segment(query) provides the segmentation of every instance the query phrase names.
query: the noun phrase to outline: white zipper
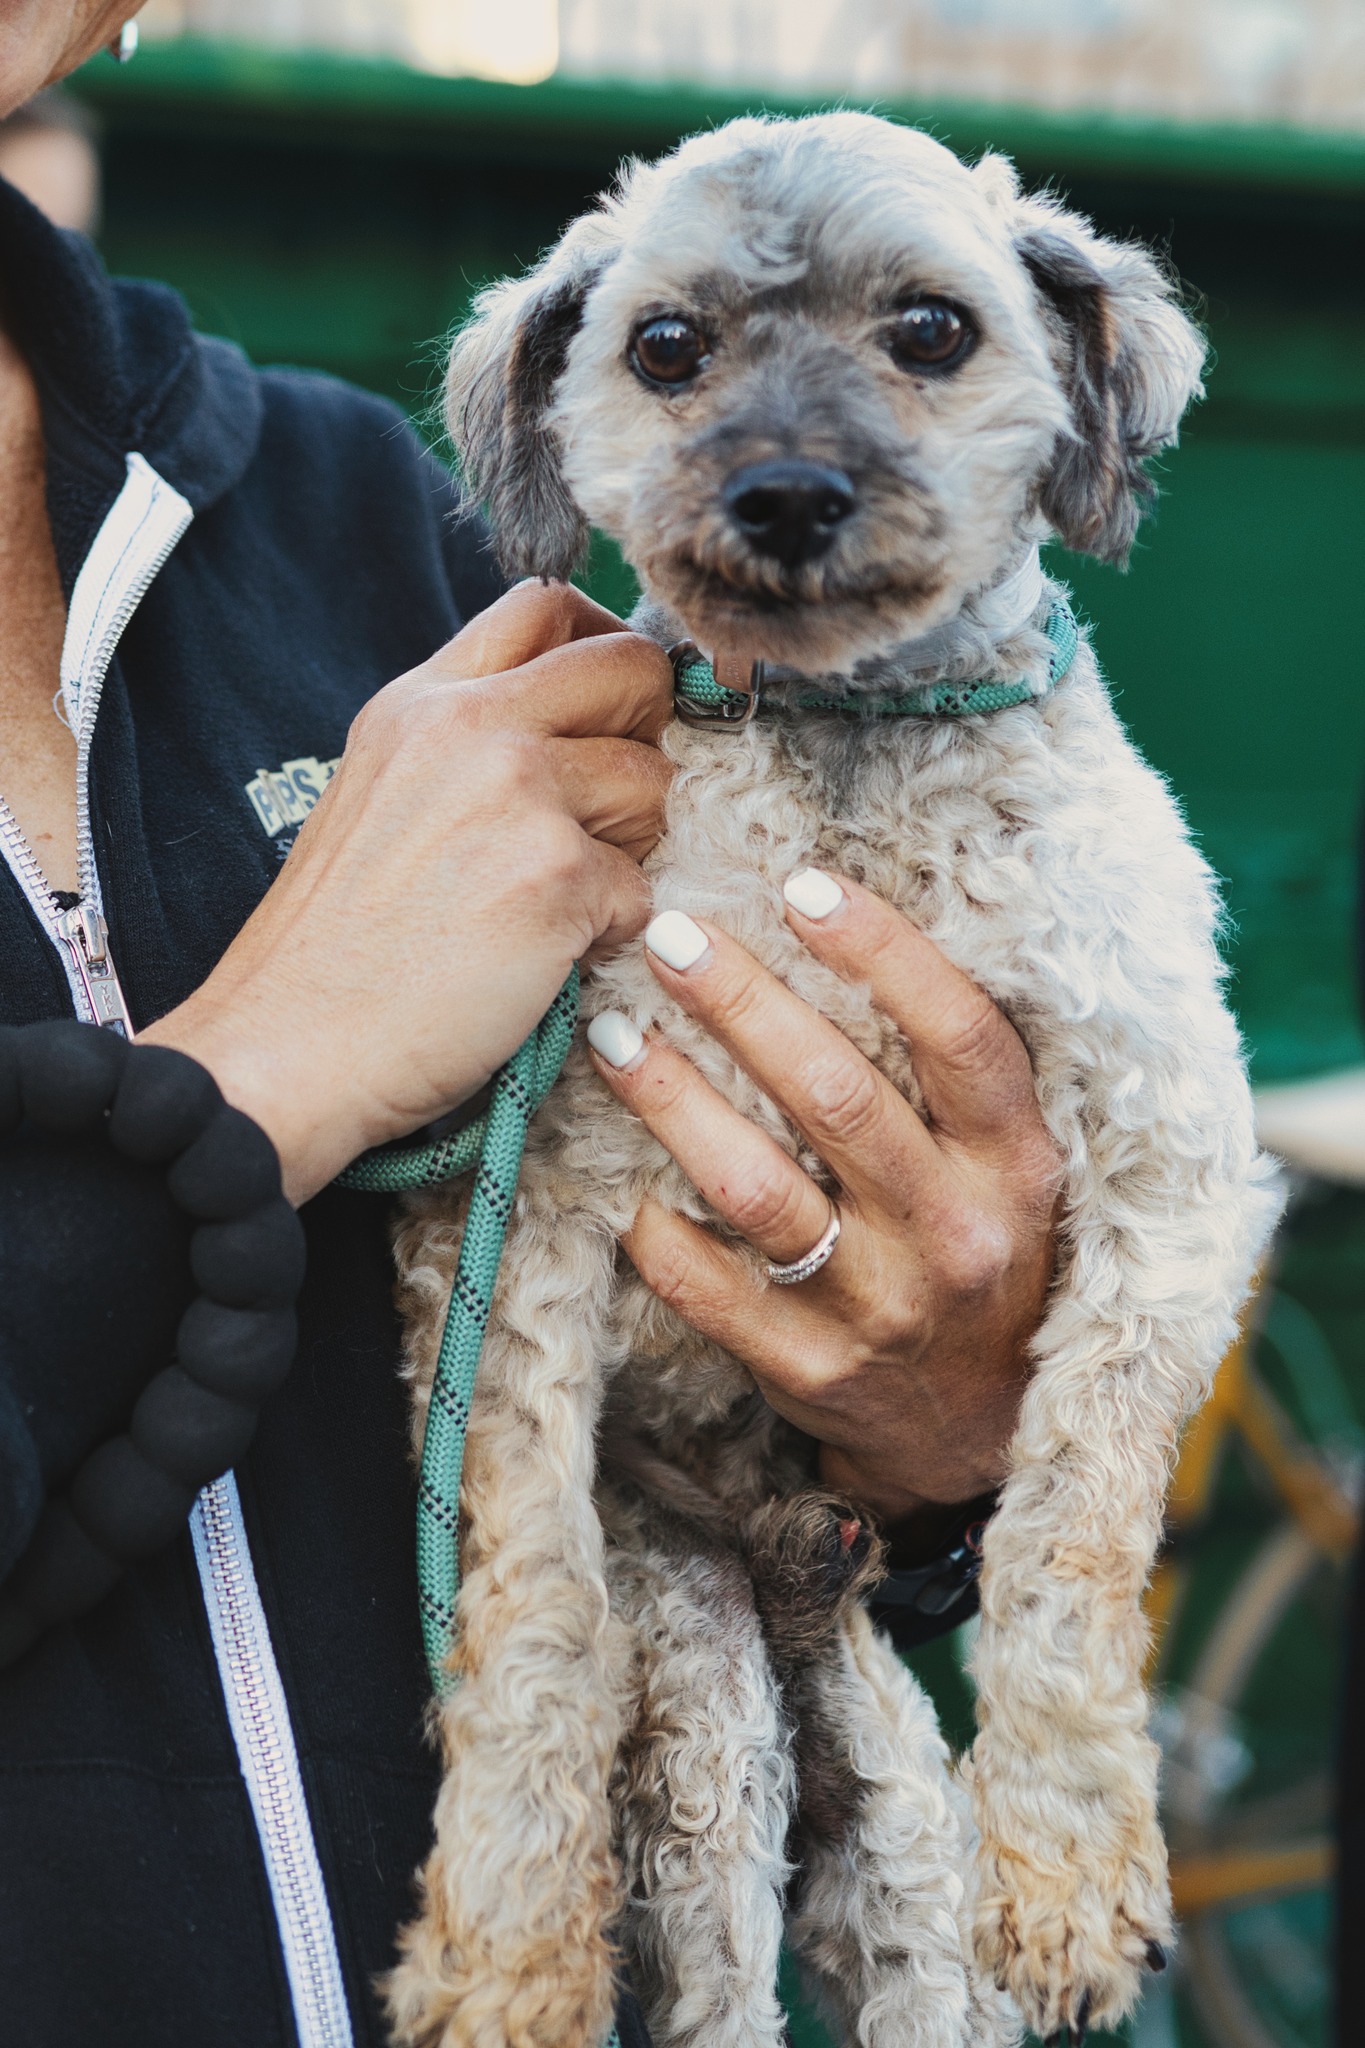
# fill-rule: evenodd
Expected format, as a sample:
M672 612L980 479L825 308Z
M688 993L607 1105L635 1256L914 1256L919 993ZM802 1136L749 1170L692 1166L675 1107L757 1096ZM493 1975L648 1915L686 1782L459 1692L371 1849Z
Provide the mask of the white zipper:
M73 909L63 910L54 902L39 863L8 804L0 796L0 850L39 923L58 950L65 971L76 1015L83 1021L98 1024L132 1036L127 1008L108 947L107 928L103 915L82 902Z
M90 759L96 719L109 666L127 622L194 516L190 504L137 453L127 456L125 483L96 536L73 589L61 658L61 693L77 746L77 857L79 904L63 911L53 901L39 863L8 804L0 796L0 849L33 911L62 959L77 1016L130 1037L131 1023L110 949L90 814Z
M300 2048L351 2048L353 2036L322 1874L315 1846L286 1701L251 1560L235 1478L230 1474L202 1489L191 1518L192 1535L229 1718L262 1847L297 2024Z
M353 2037L330 1913L305 1798L288 1710L253 1569L235 1481L230 1473L202 1491L191 1519L193 1542L232 1734L261 1842L293 2004L300 2048L352 2048ZM95 538L72 593L61 661L62 698L77 744L77 852L80 901L65 911L54 902L40 864L8 804L0 797L0 851L31 909L63 960L77 1017L131 1036L131 1024L109 946L90 812L91 746L104 683L119 640L143 596L193 519L192 507L138 453L128 455L126 482Z
M67 714L78 745L77 802L78 886L83 903L102 917L102 893L94 850L89 803L90 750L104 684L116 647L132 615L194 517L190 504L135 452L126 458L127 479L96 537L72 591L61 661L61 683Z

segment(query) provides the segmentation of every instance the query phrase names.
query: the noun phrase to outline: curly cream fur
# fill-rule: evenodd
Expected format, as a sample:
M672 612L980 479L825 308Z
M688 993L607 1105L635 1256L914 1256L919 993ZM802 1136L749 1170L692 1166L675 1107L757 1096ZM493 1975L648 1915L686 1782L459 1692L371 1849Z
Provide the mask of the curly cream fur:
M782 2048L786 2021L775 1994L784 1890L789 1874L784 1852L795 1785L780 1704L742 1565L726 1547L698 1540L684 1525L608 1495L604 1510L613 1544L609 1573L613 1604L632 1628L635 1658L631 1736L620 1757L613 1806L630 1899L624 1939L644 1993L652 2040L664 2048ZM688 1967L698 1954L710 1961L704 1973Z
M522 428L489 399L489 381L552 286L557 370L533 428L573 503L619 536L647 579L645 630L743 646L863 688L893 678L988 672L1030 678L1036 699L985 719L868 721L798 714L718 733L671 727L663 744L677 766L664 840L649 863L656 903L712 919L844 1031L917 1104L909 1050L866 998L803 949L783 918L782 881L807 863L850 874L898 907L1002 1006L1029 1046L1042 1114L1064 1162L1060 1266L985 1553L970 1821L922 1693L855 1609L801 1686L770 1652L740 1533L746 1515L809 1484L811 1453L760 1402L745 1368L699 1336L618 1261L614 1242L645 1194L714 1223L663 1148L601 1088L580 1048L533 1128L469 1432L455 1690L439 1712L446 1767L421 1907L390 1990L398 2038L448 2048L592 2048L608 2022L615 1939L626 1944L661 2048L776 2048L774 1973L782 1915L845 2043L900 2048L1003 2042L1013 2026L997 1985L1038 2032L1113 2021L1132 2004L1145 1958L1172 1933L1144 1694L1141 1608L1177 1429L1206 1391L1277 1205L1255 1145L1237 1032L1220 996L1217 892L1164 784L1129 746L1086 645L1057 690L1043 694L1041 617L992 625L988 598L1053 520L1074 516L1107 548L1124 527L1142 455L1171 439L1203 354L1155 267L1019 191L998 158L970 173L937 144L861 116L736 124L633 176L527 284L501 288L453 359L456 431L477 375L485 467ZM731 446L816 447L866 474L866 518L826 561L774 591L715 534L714 496L725 433ZM683 1050L726 1097L797 1154L796 1133L721 1048L665 998L635 943L588 980L584 1010L621 1009ZM875 341L887 275L952 293L977 312L981 346L951 384L904 379ZM459 1235L459 1203L439 1194L415 1201L398 1245L419 1429ZM679 406L633 381L623 351L638 310L706 301L725 343L711 387ZM802 1758L824 1757L844 1803L839 1826L803 1827ZM580 298L567 336L565 279Z

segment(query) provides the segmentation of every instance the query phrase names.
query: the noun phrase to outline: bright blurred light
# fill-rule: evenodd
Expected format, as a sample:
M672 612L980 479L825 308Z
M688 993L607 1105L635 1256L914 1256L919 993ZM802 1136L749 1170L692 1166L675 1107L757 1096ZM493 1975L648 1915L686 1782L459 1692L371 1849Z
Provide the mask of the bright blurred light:
M421 68L444 75L466 75L519 84L532 83L552 75L559 61L558 0L407 0L407 32L413 61Z
M940 96L1153 114L1176 120L1241 119L1314 123L1365 131L1365 0L146 0L140 19L149 39L192 34L406 62L436 73L530 84L553 74L667 83L678 80L805 93Z

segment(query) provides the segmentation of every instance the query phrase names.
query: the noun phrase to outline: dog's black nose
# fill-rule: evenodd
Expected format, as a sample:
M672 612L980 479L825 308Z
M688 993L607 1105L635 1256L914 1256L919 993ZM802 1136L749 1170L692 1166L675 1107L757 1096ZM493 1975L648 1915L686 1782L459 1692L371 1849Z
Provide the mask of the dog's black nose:
M829 545L838 527L853 512L856 500L854 487L848 476L838 469L800 460L775 460L743 467L730 477L721 493L726 508L753 548L791 568L820 555Z

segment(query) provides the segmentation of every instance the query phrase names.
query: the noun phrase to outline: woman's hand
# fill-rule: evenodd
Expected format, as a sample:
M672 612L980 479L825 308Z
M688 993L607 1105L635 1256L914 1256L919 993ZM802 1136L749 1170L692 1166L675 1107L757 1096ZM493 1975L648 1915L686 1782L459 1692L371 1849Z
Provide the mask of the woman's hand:
M811 951L848 980L864 984L907 1041L927 1106L927 1124L841 1033L721 933L670 912L646 933L649 961L662 984L732 1055L794 1123L837 1180L842 1233L818 1275L792 1286L755 1285L751 1263L707 1230L648 1201L625 1243L646 1284L690 1322L746 1362L770 1404L822 1444L822 1476L892 1523L971 1499L998 1483L1053 1270L1058 1161L1037 1106L1028 1056L1016 1033L987 997L899 913L855 884L808 872L788 885L788 922ZM706 1200L771 1262L791 1263L814 1247L830 1220L830 1197L774 1142L726 1102L682 1056L621 1020L592 1029L601 1075L672 1153Z
M665 654L571 588L527 583L513 589L427 662L379 692L355 719L341 763L272 886L204 986L141 1037L183 1049L209 1066L228 1100L254 1117L276 1142L290 1199L304 1201L366 1147L405 1135L477 1092L540 1019L576 958L637 933L648 918L649 890L637 864L659 836L670 769L653 743L671 714L672 674Z

